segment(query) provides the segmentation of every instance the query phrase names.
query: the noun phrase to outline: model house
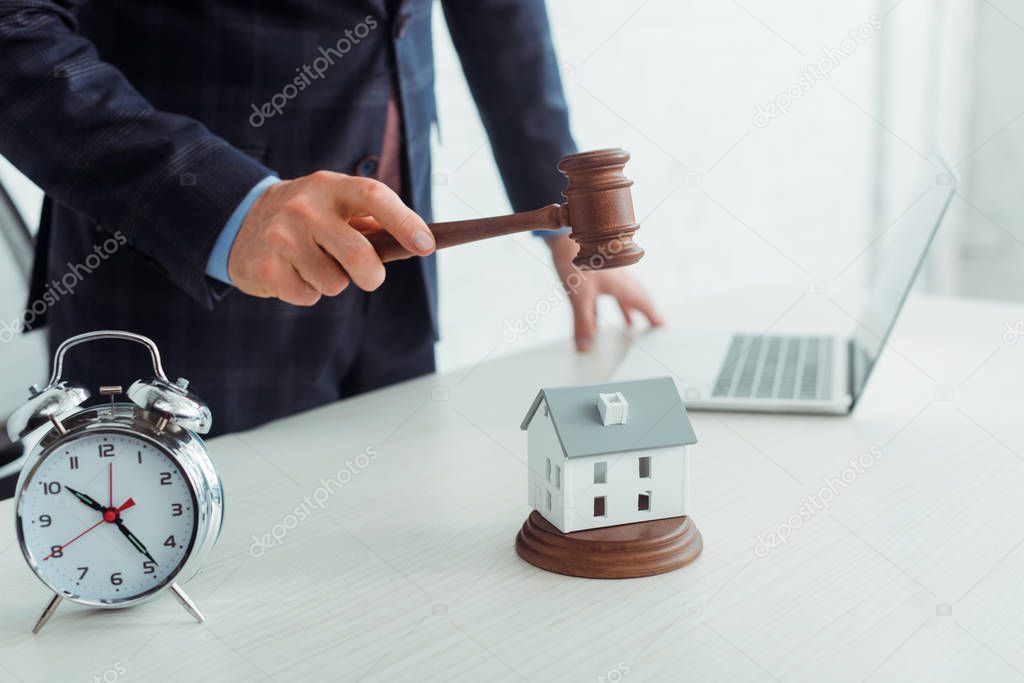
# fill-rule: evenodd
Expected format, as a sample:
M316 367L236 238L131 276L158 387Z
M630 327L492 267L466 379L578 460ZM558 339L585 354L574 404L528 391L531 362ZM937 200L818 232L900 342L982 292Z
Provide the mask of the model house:
M529 504L563 533L686 515L688 474L686 447L697 441L674 381L668 377L610 384L541 389L520 426L528 432Z

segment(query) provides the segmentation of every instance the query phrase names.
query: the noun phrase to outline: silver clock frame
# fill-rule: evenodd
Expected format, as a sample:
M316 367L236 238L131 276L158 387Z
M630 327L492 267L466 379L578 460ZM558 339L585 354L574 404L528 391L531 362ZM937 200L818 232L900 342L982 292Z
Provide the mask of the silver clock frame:
M35 573L52 591L73 602L98 608L118 608L139 604L153 598L165 587L179 578L184 582L193 577L218 538L223 518L223 488L205 446L196 436L170 423L161 433L156 431L157 416L148 415L132 404L115 404L112 418L110 406L98 406L85 409L62 421L67 433L60 434L53 430L43 437L30 454L19 478L15 503L18 539L24 556ZM138 595L112 600L93 600L67 591L51 583L46 577L25 542L22 508L23 494L30 486L37 471L49 456L81 438L97 434L118 434L132 437L148 443L169 458L185 476L193 502L194 526L185 560L162 582Z
M149 601L168 589L197 621L202 622L204 617L178 584L194 576L218 539L223 524L224 508L223 485L204 442L195 433L209 430L210 412L200 399L187 392L187 381L178 379L173 385L164 374L156 344L144 336L122 331L98 331L72 337L61 344L55 355L53 375L47 387L41 390L35 387L31 391L35 400L26 405L24 414L12 416L20 439L49 422L50 428L30 450L16 486L15 511L17 537L22 553L33 572L54 594L32 630L38 634L63 599L96 608L115 609L137 605ZM183 561L162 581L140 593L120 599L100 600L83 597L53 584L41 571L37 560L27 547L23 526L23 496L43 463L58 450L81 438L98 434L121 434L146 442L167 456L184 475L193 501L193 533ZM150 351L156 376L153 380L135 382L127 394L134 403L112 403L83 408L67 415L67 409L76 407L90 395L84 388L61 380L63 355L73 346L98 339L120 339L141 343Z

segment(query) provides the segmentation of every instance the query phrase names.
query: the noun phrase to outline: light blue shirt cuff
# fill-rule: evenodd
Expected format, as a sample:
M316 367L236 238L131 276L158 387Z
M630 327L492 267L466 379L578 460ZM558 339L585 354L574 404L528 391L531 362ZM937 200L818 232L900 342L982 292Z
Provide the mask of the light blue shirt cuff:
M533 235L545 238L551 238L571 233L572 228L566 227L555 229L556 230L538 230L532 231Z
M230 252L244 219L252 206L265 190L281 180L275 176L268 176L254 186L236 208L227 221L216 241L207 262L206 275L226 284L233 285L228 273L228 261Z

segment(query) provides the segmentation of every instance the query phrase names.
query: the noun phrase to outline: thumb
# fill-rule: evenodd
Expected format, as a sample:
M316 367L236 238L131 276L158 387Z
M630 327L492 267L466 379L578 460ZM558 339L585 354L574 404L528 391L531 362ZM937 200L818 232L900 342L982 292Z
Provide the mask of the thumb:
M574 320L575 340L577 351L588 351L592 348L596 331L596 295L589 293L581 293L571 298Z

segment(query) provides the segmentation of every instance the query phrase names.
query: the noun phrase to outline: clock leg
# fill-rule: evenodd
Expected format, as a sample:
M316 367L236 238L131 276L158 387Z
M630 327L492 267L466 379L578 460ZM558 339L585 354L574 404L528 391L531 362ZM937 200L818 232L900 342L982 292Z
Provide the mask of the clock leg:
M202 623L206 620L196 606L183 590L177 583L172 583L170 589L173 594L178 600L187 612L196 619L198 623Z
M32 630L33 634L38 634L39 632L45 625L56 610L62 600L62 596L55 594L43 611Z

